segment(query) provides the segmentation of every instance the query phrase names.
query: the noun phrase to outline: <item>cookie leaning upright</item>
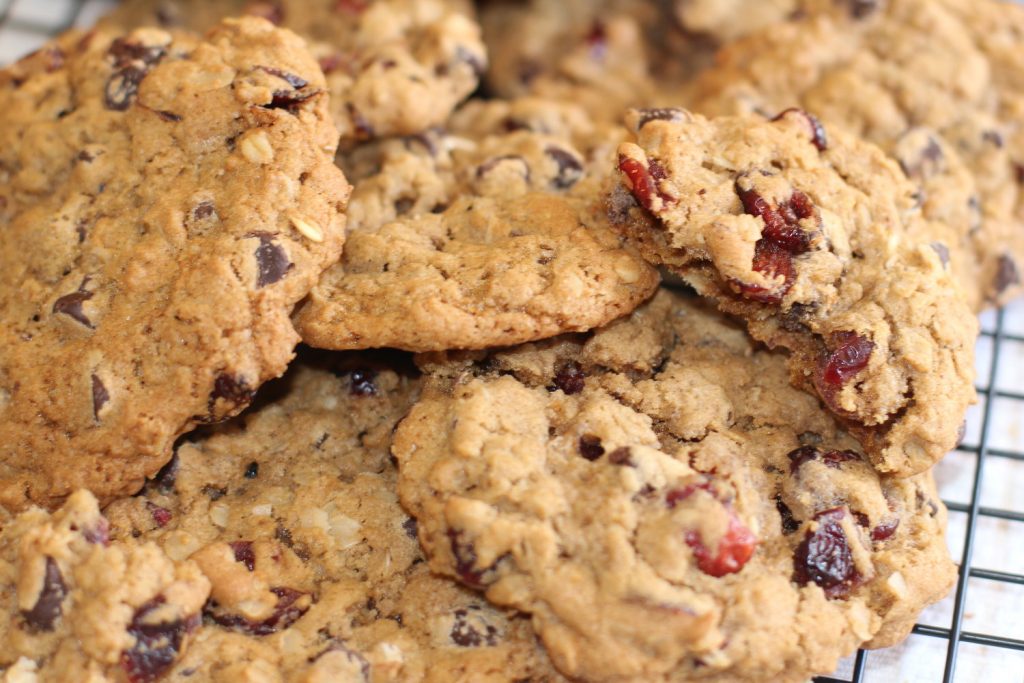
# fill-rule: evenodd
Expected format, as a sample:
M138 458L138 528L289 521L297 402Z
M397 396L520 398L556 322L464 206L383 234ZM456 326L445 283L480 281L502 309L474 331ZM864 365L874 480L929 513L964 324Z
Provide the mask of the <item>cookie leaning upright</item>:
M914 188L879 149L834 130L825 131L815 118L793 109L773 121L732 116L709 120L681 110L645 110L629 114L638 141L619 146L622 184L611 197L610 215L651 260L670 267L724 309L745 318L752 335L772 347L788 348L794 384L814 391L860 440L873 463L882 472L906 475L924 470L955 446L967 406L974 400L972 347L978 326L950 272L941 245L915 242L922 219L913 199Z
M292 308L341 251L348 186L332 159L337 134L327 114L323 75L300 39L257 18L224 22L204 40L149 28L122 35L104 31L68 34L0 73L0 443L0 504L15 509L31 501L52 506L77 487L88 487L101 499L134 491L169 458L172 440L197 423L215 421L240 411L261 383L284 372L298 338L288 318Z

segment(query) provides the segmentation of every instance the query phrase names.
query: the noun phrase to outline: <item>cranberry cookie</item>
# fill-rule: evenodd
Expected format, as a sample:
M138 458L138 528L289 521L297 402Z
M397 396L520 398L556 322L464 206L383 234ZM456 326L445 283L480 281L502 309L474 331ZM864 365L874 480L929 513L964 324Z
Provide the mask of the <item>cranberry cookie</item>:
M967 406L973 401L973 344L978 326L947 266L944 245L917 241L922 219L913 199L914 187L878 148L821 125L812 115L792 109L773 121L742 117L705 119L682 110L640 110L629 115L638 140L620 145L621 184L613 194L609 213L651 261L666 265L726 310L744 317L753 336L771 346L788 349L794 384L816 393L859 439L878 470L904 476L924 470L956 446Z
M961 248L950 245L954 268L973 307L1003 303L1021 290L1021 265L1024 259L1024 217L1021 167L1024 150L1018 143L1021 117L1020 84L1023 80L1021 34L1010 27L1024 25L1020 10L1010 3L913 0L861 3L863 10L851 13L810 12L792 21L772 26L723 47L713 68L702 74L692 92L691 108L709 115L757 112L770 117L796 105L819 117L830 129L839 125L880 146L899 160L908 178L919 184L925 212L937 221L951 222ZM963 178L962 165L973 175L973 186Z
M515 680L560 681L535 639L528 620L488 605L482 597L428 571L416 542L416 524L400 509L395 490L395 470L388 452L394 423L409 410L420 386L409 358L355 356L315 357L302 357L282 380L266 387L260 404L244 415L179 446L175 459L137 496L119 499L106 508L110 531L92 504L87 517L60 512L49 525L38 510L20 517L0 544L7 554L21 548L19 563L3 564L1 593L13 602L0 664L38 670L39 682L68 680L68 665L81 663L62 654L83 649L106 666L97 680L295 681L510 683ZM82 594L79 586L118 586L121 592ZM61 554L67 545L90 558L80 563ZM145 561L118 558L145 548ZM108 575L94 576L104 560ZM68 509L84 495L74 494Z
M240 411L261 383L284 372L298 338L288 317L293 307L341 252L348 184L332 162L336 133L327 112L323 76L297 36L258 19L231 20L213 30L205 41L152 28L121 35L105 31L68 34L0 73L0 369L0 505L18 509L30 500L52 506L79 487L89 488L101 501L134 491L170 457L172 441L197 423L216 421Z
M433 568L485 593L492 602L529 612L555 664L567 675L590 681L804 681L814 673L827 672L858 646L883 647L906 636L919 609L945 595L956 574L944 541L945 514L928 474L902 479L879 477L847 434L809 396L789 387L784 358L756 348L740 328L698 303L663 291L630 316L587 335L572 335L491 353L426 354L417 360L430 376L420 401L396 431L393 453L398 460L400 499L417 518L420 538Z
M611 230L603 209L600 183L611 163L605 157L600 169L564 137L519 128L474 138L434 131L408 139L387 141L379 151L380 166L356 161L377 171L357 180L352 208L353 224L341 263L327 271L293 319L306 342L314 346L335 349L390 347L419 351L483 347L529 341L569 331L585 331L629 312L649 296L657 285L657 273Z
M488 61L469 3L451 0L274 0L257 2L249 0L126 0L105 21L125 26L156 25L204 31L225 16L256 14L295 31L308 40L326 75L332 112L344 145L374 137L411 134L442 123L457 104L475 89Z

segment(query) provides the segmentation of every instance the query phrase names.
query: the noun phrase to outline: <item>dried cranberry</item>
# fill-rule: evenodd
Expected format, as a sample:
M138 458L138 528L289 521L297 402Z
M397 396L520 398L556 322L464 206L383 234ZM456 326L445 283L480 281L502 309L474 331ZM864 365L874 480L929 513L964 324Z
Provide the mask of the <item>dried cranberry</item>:
M105 106L109 109L117 111L127 110L137 93L139 86L152 66L160 61L166 53L163 47L152 47L131 42L124 38L119 38L111 44L107 54L113 58L115 70L109 77L105 85L104 92Z
M259 244L254 253L257 265L257 289L277 282L283 278L293 267L285 251L278 243L273 240L274 235L263 232L251 233L259 239Z
M22 616L31 627L39 631L53 631L57 619L62 615L62 603L67 594L67 589L56 561L53 558L46 556L45 570L42 588L35 604L30 610L22 611Z
M795 551L793 580L802 586L812 582L824 589L826 596L832 599L845 599L860 582L861 578L855 566L851 549L840 522L847 514L846 508L838 507L818 513L815 517L818 526L812 531L810 529Z
M585 434L579 437L578 448L581 456L590 461L598 460L605 452L600 438L591 434Z
M685 534L686 544L692 548L699 568L702 572L717 578L740 571L755 553L757 540L754 535L731 510L726 509L729 515L729 520L726 532L719 541L717 552L713 555L703 542L698 532L690 531Z
M861 460L861 456L856 452L848 450L833 450L823 451L811 446L804 446L787 454L790 461L790 473L796 473L802 465L809 461L820 460L827 466L834 469L840 469L842 463L854 460Z
M226 414L249 403L255 394L254 390L250 387L245 377L222 373L215 378L214 387L209 397L208 408L211 415L218 414ZM228 405L227 410L216 412L217 401L225 401Z
M883 522L872 529L871 534L872 541L879 542L887 540L894 535L899 525L899 518L895 518L888 521Z
M999 257L998 262L996 275L994 284L997 294L1001 294L1014 285L1020 284L1021 278L1017 265L1013 259L1009 256L1004 254Z
M149 683L158 679L173 665L179 654L186 634L198 627L200 622L198 615L194 615L184 620L174 620L169 622L152 624L146 622L147 615L161 607L166 601L161 595L139 607L135 612L127 630L136 640L135 646L121 653L121 664L131 683Z
M642 128L651 121L659 120L676 122L680 122L689 120L689 116L684 110L676 108L648 108L638 110L637 114L636 129L638 130Z
M160 506L147 500L145 505L155 523L161 528L167 525L173 517L172 512L166 508Z
M265 636L288 628L308 610L308 605L299 605L295 604L308 593L287 587L273 587L269 590L278 598L274 611L270 617L259 622L253 622L239 615L219 612L213 603L207 606L207 614L215 622L225 627L258 636Z
M458 577L464 584L474 588L483 588L486 584L484 576L486 569L476 569L477 557L473 544L461 541L459 532L449 528L448 534L451 550L455 560L455 570Z
M755 253L752 266L754 270L774 279L780 276L785 280L780 287L769 288L743 283L736 283L744 297L759 302L769 304L778 304L792 286L796 276L792 255L781 246L762 238L755 245Z
M471 606L467 609L458 609L453 612L454 622L449 635L452 642L462 647L478 647L482 645L493 646L497 645L500 635L496 627L490 624L484 624L485 630L480 632L469 619L471 610L480 610L478 606Z
M561 390L568 395L574 395L584 390L586 375L577 362L569 362L556 372L554 379L554 387Z
M620 155L618 165L620 170L628 180L632 194L643 207L649 210L653 210L655 197L659 199L665 204L671 204L674 200L660 189L658 182L666 177L666 171L657 160L649 159L647 168L639 160Z
M249 16L254 16L263 18L275 25L281 25L284 19L284 12L279 2L252 2L247 5L245 9L245 14Z
M604 25L599 21L594 21L584 40L589 48L589 53L592 59L596 61L600 61L604 60L607 54L607 34Z
M813 217L815 213L814 207L807 195L798 190L794 190L788 202L773 206L757 192L745 177L737 178L736 191L747 214L762 218L765 226L762 232L762 238L782 248L793 255L804 253L810 248L810 234L800 226L799 221Z
M828 146L827 136L824 128L819 119L813 115L801 109L795 107L784 110L775 117L772 121L779 121L788 118L799 118L807 129L810 135L812 144L820 151L825 151Z
M698 490L702 490L709 493L715 497L715 492L710 481L705 479L701 481L687 485L683 487L670 489L665 496L665 501L669 509L673 509L681 502L687 499Z
M91 388L94 419L99 420L99 414L101 409L110 400L110 395L102 381L97 375L93 374L91 377Z
M251 541L240 540L228 543L233 552L235 561L243 564L251 573L255 568L255 555L253 549L253 545Z
M345 12L349 14L356 15L360 14L368 8L369 3L365 0L335 0L335 11Z
M819 394L831 408L837 412L843 412L841 407L835 402L835 395L842 389L843 385L867 366L875 346L874 342L851 331L832 333L830 340L830 350L825 353L819 361L817 372L814 378Z

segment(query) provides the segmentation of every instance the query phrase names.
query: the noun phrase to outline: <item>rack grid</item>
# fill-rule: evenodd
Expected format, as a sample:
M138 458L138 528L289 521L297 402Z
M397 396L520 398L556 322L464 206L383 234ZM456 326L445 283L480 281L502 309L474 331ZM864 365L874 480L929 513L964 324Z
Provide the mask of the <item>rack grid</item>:
M950 515L949 544L960 569L955 591L943 602L925 611L905 643L889 650L859 651L830 676L815 678L816 683L887 683L900 680L910 683L1024 683L1024 492L1024 455L1024 301L1004 309L984 314L977 352L979 402L969 413L965 443L936 467L936 478ZM113 0L0 0L0 65L8 63L38 47L45 40L74 25L87 26L117 3Z

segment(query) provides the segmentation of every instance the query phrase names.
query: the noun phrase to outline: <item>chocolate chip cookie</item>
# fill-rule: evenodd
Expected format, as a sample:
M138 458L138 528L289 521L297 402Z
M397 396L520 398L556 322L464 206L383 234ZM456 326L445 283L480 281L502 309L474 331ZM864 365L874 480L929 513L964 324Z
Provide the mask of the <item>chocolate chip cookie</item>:
M331 110L344 145L379 136L412 134L443 122L458 103L474 90L487 64L486 53L469 3L456 0L274 0L262 3L245 0L127 0L106 19L111 23L124 26L156 25L204 31L225 16L256 14L295 31L307 39L326 76Z
M261 382L283 373L298 338L288 318L292 308L342 250L348 184L332 162L336 133L327 112L323 78L317 65L296 35L251 17L222 24L202 40L153 28L122 34L101 31L67 34L0 74L0 380L0 504L17 509L29 500L53 506L79 486L91 489L101 501L135 490L170 457L173 439L198 423L220 420L244 408Z
M391 347L417 351L482 347L523 342L569 331L584 331L629 312L649 296L657 285L657 273L610 230L602 204L600 184L612 162L605 158L599 168L564 138L522 128L472 138L436 131L411 138L388 141L378 151L379 164L356 163L376 170L357 181L352 206L353 224L342 261L326 273L293 318L305 342L318 347L336 349Z
M612 195L610 213L648 258L669 267L726 310L744 317L753 336L771 346L788 349L794 383L818 395L861 441L872 463L883 472L904 476L924 470L956 446L966 408L974 400L972 352L978 325L945 263L944 246L915 240L925 230L914 225L923 220L913 201L914 187L878 148L821 125L812 115L793 109L771 122L755 117L704 118L682 110L636 110L628 116L638 138L619 147L622 185Z
M23 656L20 666L38 669L40 682L68 680L66 650L92 647L89 640L75 642L80 612L105 599L105 594L81 596L70 578L39 579L37 574L56 562L62 576L92 581L100 562L139 546L176 569L177 575L159 565L129 564L131 580L153 584L140 598L160 607L133 611L119 606L114 614L92 611L89 638L109 640L108 680L122 680L115 670L122 667L130 680L242 681L451 681L509 683L514 680L559 681L525 619L491 606L480 596L428 571L416 542L415 522L400 509L395 490L395 470L388 452L394 423L409 410L420 386L410 359L395 355L323 357L308 353L280 380L267 386L254 409L179 446L174 460L149 482L140 495L116 500L106 510L110 530L93 505L87 518L77 514L62 523L43 524L44 513L28 512L11 527L21 537L46 539L47 562L22 540L20 562L4 565L0 595L10 596L12 618L0 659L0 669ZM55 525L93 558L72 575L52 538ZM188 569L195 590L185 593L170 580ZM115 563L103 586L126 580ZM84 494L76 494L55 519L67 517ZM51 624L44 649L39 623ZM95 536L103 542L96 551L87 541ZM187 596L188 608L170 612ZM17 551L16 539L0 546ZM137 650L151 656L131 660ZM78 526L77 536L65 529Z
M708 115L759 112L770 117L796 105L819 117L829 128L841 125L898 158L908 178L920 185L925 213L939 222L950 222L963 252L948 245L969 301L976 309L1004 302L1020 291L1024 238L1021 204L1021 147L1015 143L1021 109L1014 107L1024 75L1020 60L1021 35L1010 30L971 29L984 23L1012 25L1020 10L1002 2L965 3L893 0L883 3L861 3L863 10L850 13L818 12L754 33L721 49L714 67L702 74L692 92L692 108ZM973 187L965 181L958 167L965 166L973 176ZM937 136L942 142L928 142L929 136ZM960 16L949 8L960 7Z
M396 432L393 452L399 463L400 499L417 518L419 536L433 568L484 592L492 602L529 612L555 664L566 674L588 680L707 681L804 681L814 673L828 672L859 645L882 648L906 636L919 609L945 595L956 575L943 539L945 515L929 474L900 479L879 476L849 436L809 396L789 387L785 358L756 347L743 330L699 302L663 292L633 314L599 330L491 352L427 354L417 359L429 376L421 399Z

